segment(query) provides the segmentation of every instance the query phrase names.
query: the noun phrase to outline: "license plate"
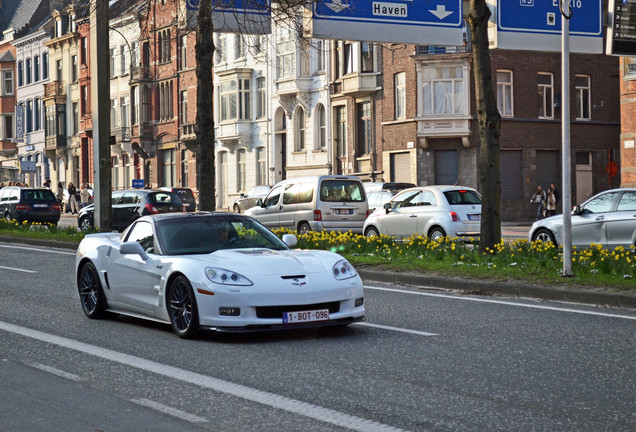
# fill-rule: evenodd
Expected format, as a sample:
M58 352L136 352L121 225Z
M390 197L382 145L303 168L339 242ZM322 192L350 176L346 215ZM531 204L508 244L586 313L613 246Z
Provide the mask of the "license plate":
M352 215L353 213L353 209L335 209L335 212L333 212L337 215Z
M479 214L469 214L468 217L469 220L474 221L480 221L481 219L481 215Z
M33 204L33 207L36 208L48 208L48 204Z
M283 313L283 323L287 324L305 322L309 322L329 320L329 309L323 309L321 310L301 311L293 312L289 312Z

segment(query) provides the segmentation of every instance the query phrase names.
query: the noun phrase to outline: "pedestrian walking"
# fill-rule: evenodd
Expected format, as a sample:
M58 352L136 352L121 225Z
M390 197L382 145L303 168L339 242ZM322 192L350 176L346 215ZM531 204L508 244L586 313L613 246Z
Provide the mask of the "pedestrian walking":
M87 183L83 183L81 187L80 195L81 203L82 208L88 205L89 199L90 199L89 184Z
M67 189L69 196L69 212L75 214L77 214L79 210L78 204L76 196L77 192L75 185L71 182L69 182L67 188Z
M536 191L531 198L530 203L536 205L536 216L535 221L542 219L543 215L544 205L545 207L546 196L545 191L543 191L542 187L543 186L539 185Z
M60 205L61 213L64 213L63 201L64 195L64 187L61 181L58 184L58 189L56 194L56 198L58 202Z
M546 217L553 216L556 214L556 198L554 192L552 188L548 188L546 196L546 204L545 215Z

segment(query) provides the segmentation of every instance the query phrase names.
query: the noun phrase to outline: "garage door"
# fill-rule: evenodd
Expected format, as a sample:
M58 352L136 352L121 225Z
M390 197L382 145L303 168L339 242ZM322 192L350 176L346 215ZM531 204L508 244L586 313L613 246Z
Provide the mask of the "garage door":
M458 171L457 150L439 150L435 152L435 185L452 185L456 183L458 179Z
M391 168L390 181L393 182L412 182L411 176L410 163L410 152L406 152L404 153L394 153L390 154L390 170Z

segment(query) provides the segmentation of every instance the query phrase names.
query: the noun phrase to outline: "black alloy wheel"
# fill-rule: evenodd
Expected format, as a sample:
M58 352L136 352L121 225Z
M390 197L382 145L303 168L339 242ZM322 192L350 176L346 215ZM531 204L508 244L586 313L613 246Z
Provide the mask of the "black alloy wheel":
M195 296L190 283L184 276L177 276L170 285L168 296L168 312L173 330L180 338L188 339L194 337L198 332L199 323L198 320L198 313Z
M92 263L88 262L81 268L78 279L78 288L82 309L86 316L92 319L96 319L105 317L106 301L96 268Z

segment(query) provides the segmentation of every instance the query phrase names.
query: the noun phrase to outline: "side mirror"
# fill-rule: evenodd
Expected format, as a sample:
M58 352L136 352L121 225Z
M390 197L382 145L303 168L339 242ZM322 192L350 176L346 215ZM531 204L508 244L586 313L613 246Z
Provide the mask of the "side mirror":
M385 203L383 206L387 214L390 212L391 207L390 203Z
M138 254L145 262L149 257L149 256L138 242L126 242L121 244L120 249L120 253L124 255L133 254Z
M296 235L292 234L284 234L282 239L285 244L290 247L293 247L297 245L297 239Z
M263 200L259 198L256 203L257 206L261 207L265 207Z
M244 198L247 196L243 193L240 193L240 198Z
M576 205L573 209L572 214L575 215L580 215L582 213L580 205Z

